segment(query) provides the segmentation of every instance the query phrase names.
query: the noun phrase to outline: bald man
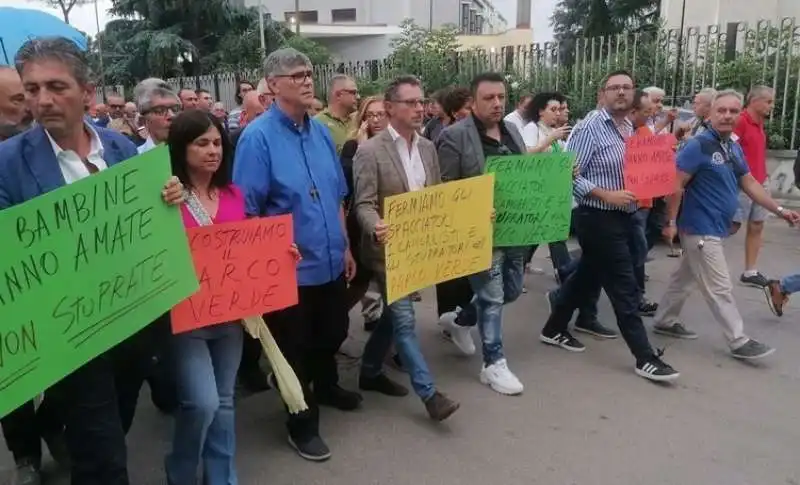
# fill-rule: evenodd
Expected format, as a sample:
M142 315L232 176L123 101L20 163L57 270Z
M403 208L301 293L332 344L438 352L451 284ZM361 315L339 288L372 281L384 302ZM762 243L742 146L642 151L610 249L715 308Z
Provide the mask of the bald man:
M242 108L242 115L240 123L240 128L232 131L230 137L232 143L235 149L240 136L247 124L265 112L265 108L262 102L263 96L256 91L250 91L244 95L241 108Z
M31 120L30 114L25 105L25 96L22 83L17 71L13 68L4 66L0 66L0 141L10 137L17 133L26 130Z

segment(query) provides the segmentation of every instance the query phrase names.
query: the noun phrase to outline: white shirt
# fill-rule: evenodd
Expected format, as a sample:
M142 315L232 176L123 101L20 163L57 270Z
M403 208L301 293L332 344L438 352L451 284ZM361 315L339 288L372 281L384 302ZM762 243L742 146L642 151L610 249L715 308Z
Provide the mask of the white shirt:
M49 133L45 130L46 133L58 162L59 166L66 184L70 184L91 175L86 165L77 153L71 150L64 150L58 145ZM84 124L91 137L90 146L90 150L86 160L97 168L99 172L107 168L107 164L103 159L103 146L95 129L89 123Z
M156 144L150 136L148 136L148 137L144 143L138 147L137 148L138 153L141 154L152 149L156 147Z
M419 138L418 134L414 133L412 144L410 150L406 140L389 124L387 128L393 140L402 161L405 172L408 182L409 190L414 191L419 190L425 187L426 179L426 174L418 146Z
M504 121L512 124L517 127L520 133L522 133L526 125L525 121L517 110L512 111L512 112L505 116Z
M522 136L527 148L531 149L536 147L554 130L546 125L530 122L524 128L522 132ZM562 140L558 140L557 143L562 149L566 146ZM543 151L546 153L552 151L552 146Z

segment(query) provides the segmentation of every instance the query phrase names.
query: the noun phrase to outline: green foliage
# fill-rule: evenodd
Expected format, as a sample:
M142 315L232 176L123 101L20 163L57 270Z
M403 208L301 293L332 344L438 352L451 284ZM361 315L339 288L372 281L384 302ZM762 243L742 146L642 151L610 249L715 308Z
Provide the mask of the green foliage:
M95 68L99 69L101 47L104 67L104 81L109 84L132 85L144 78L153 76L167 78L227 71L239 72L260 67L262 59L258 14L255 8L246 9L233 6L229 0L205 0L201 2L188 0L112 0L111 13L121 19L110 21L89 48ZM324 47L307 38L296 36L281 24L267 20L264 24L264 34L267 53L287 44L309 55L314 63L329 63L330 55Z
M389 57L388 62L391 67L388 77L392 77L402 74L414 74L421 78L425 86L426 91L434 91L450 85L457 84L460 80L460 68L456 54L459 44L457 39L458 31L454 26L445 26L439 29L427 30L415 24L410 20L405 20L401 26L403 31L400 36L392 42L393 53Z

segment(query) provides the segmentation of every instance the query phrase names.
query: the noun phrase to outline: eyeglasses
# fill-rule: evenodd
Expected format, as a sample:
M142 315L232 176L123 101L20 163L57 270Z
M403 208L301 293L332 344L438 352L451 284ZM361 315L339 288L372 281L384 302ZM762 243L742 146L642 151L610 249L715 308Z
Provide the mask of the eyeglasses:
M277 75L274 77L283 78L288 78L292 80L295 85L300 85L304 83L308 80L313 80L313 70L308 70L291 74L287 74Z
M143 114L153 114L159 116L165 116L169 113L176 114L180 113L182 109L182 105L176 104L177 105L161 106L155 106L143 112Z
M113 109L122 109L124 108L124 104L109 104L108 106Z
M366 113L365 116L366 119L370 119L379 120L384 118L385 117L385 113L381 112L374 112L370 113Z
M605 89L607 91L613 92L624 91L626 92L631 91L635 88L631 85L612 85L610 86L606 86Z
M409 99L407 100L394 100L391 102L395 103L399 103L404 104L410 108L420 107L424 106L424 101L421 99Z

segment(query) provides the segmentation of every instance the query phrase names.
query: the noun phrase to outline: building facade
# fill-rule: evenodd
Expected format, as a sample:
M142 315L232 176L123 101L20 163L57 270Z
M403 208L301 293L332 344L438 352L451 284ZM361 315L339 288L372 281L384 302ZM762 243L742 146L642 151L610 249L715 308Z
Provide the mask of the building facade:
M800 25L800 0L662 0L661 9L661 15L665 22L668 29L678 29L681 24L681 19L685 3L685 15L684 26L689 27L700 27L704 29L710 25L718 25L724 27L729 23L745 22L754 27L759 20L771 20L775 26L781 18L795 18Z
M298 0L241 0L245 6L261 8L263 13L273 20L286 23L293 28L298 21L300 33L326 46L337 60L349 60L353 61L385 58L391 51L391 41L400 34L402 21L410 19L423 28L439 28L447 24L456 26L462 35L496 35L508 30L508 22L490 0ZM519 0L529 5L530 0ZM299 12L294 10L299 3Z

